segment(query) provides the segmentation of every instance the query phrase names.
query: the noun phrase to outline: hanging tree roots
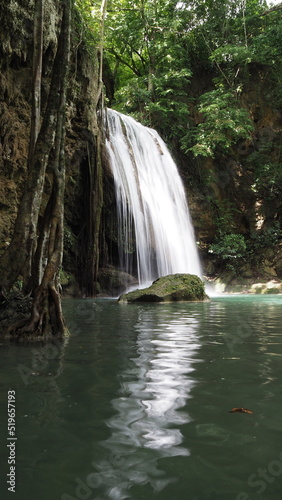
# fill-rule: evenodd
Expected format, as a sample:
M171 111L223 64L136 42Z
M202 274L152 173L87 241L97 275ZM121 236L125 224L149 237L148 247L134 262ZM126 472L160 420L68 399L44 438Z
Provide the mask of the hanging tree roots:
M0 299L0 334L6 338L12 340L46 340L64 338L68 333L63 317L61 305L61 299L60 294L53 283L49 283L46 287L40 286L35 290L34 297L24 296L19 292L12 292L6 296L3 293Z

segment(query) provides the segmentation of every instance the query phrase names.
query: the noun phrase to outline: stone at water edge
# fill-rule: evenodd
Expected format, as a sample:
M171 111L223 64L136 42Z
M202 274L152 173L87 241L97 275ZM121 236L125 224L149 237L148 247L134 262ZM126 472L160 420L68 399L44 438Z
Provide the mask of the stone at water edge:
M128 293L122 294L117 301L124 303L145 302L166 302L205 301L210 299L206 294L204 284L198 276L190 274L173 274L158 278L152 285L144 289L139 289Z
M99 288L98 289L100 294L105 294L116 297L123 293L128 289L133 287L136 283L136 278L129 274L118 270L112 267L108 267L106 268L102 268L98 271L97 280Z

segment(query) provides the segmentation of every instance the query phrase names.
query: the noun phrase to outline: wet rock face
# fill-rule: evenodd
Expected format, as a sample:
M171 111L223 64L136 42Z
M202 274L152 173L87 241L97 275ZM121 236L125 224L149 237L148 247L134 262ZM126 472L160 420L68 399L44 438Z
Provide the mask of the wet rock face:
M27 162L29 147L32 93L32 68L33 46L34 0L8 0L0 3L0 135L0 256L10 242L19 204L27 177ZM65 217L67 228L66 232L64 269L78 276L81 270L77 269L80 258L84 258L84 254L77 242L87 219L88 209L86 202L86 194L89 183L88 174L91 154L94 158L96 139L98 133L95 98L98 84L96 59L93 54L89 55L82 40L78 48L74 45L71 60L67 108L66 168ZM53 0L44 0L44 18L42 74L42 115L45 109L50 86L51 73L57 46L62 11L60 2ZM51 177L47 176L43 195L42 212L50 195Z
M205 292L204 284L198 276L189 274L174 274L159 278L149 287L144 289L140 289L121 295L118 301L124 303L145 302L170 302L203 301L208 300L208 297Z
M1 26L0 41L0 133L1 139L0 152L0 238L2 242L10 239L11 234L27 173L27 161L29 144L31 108L33 37L34 0L8 0L0 5L0 22ZM54 0L46 0L45 5L44 48L42 102L47 97L44 89L49 87L49 75L46 66L47 57L52 60L56 49L57 40L56 35L56 29L60 19L60 13Z

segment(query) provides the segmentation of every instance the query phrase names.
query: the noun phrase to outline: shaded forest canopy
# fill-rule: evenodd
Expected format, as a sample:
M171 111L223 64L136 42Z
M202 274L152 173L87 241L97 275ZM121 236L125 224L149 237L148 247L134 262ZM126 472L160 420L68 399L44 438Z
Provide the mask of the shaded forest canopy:
M177 1L173 0L102 0L59 0L8 0L0 9L1 30L0 39L1 66L0 89L1 108L0 193L0 262L2 303L6 303L12 290L24 293L32 310L31 316L21 315L17 324L11 326L11 333L65 334L60 303L60 283L73 294L94 295L99 292L109 292L122 286L116 274L117 254L115 227L115 204L112 182L103 154L101 127L96 112L106 105L133 116L145 124L157 129L168 144L178 164L188 195L200 251L206 275L211 278L223 273L226 280L282 279L281 214L282 162L281 158L282 102L282 4L271 7L263 0L214 0Z

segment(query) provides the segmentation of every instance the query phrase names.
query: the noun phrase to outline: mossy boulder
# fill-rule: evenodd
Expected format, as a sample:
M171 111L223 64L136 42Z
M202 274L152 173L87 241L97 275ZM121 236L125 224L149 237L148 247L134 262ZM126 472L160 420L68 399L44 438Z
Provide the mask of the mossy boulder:
M123 303L146 302L160 302L193 301L204 301L209 299L205 292L204 284L198 276L189 274L174 274L162 277L153 282L152 285L144 289L139 289L132 292L126 293L120 296L119 301Z

